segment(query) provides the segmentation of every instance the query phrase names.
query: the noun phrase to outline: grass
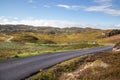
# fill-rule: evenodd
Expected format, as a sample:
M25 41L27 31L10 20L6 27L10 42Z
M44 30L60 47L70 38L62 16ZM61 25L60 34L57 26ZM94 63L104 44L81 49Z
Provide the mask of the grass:
M45 54L48 54L56 52L62 52L74 50L81 49L90 48L100 46L99 44L90 44L86 43L72 44L62 44L64 45L60 44L56 44L52 45L53 44L47 44L46 46L46 44L30 43L29 44L14 42L2 42L1 40L0 45L0 60L3 61L3 60L7 60L15 58L20 58L30 56Z
M106 45L110 45L110 43L109 41L105 42L100 38L103 31L99 30L101 31L88 31L79 33L65 34L53 34L55 35L49 34L44 34L29 32L17 32L8 34L4 34L0 33L0 61L7 60L15 58L19 58L24 57L37 55L42 54L47 54L57 52L71 51L72 50L83 49L95 47ZM4 41L11 37L9 36L13 36L13 39L9 43ZM88 44L91 43L94 42L97 44Z
M61 77L64 75L62 74L67 74L72 73L73 75L75 71L79 71L79 67L80 68L85 65L89 63L94 63L95 65L96 61L98 65L99 62L105 63L110 66L106 67L108 68L96 67L94 67L88 68L84 70L78 74L77 75L79 76L75 76L75 77L71 79L67 79L70 80L119 80L120 78L120 52L117 53L113 52L101 52L98 54L92 54L86 55L72 59L56 65L56 66L53 67L49 69L44 71L45 70L39 70L41 71L37 74L26 79L27 80L60 80L58 79L62 80L68 80ZM66 77L65 75L64 77Z
M71 51L72 50L83 49L95 47L106 45L111 45L109 41L109 40L105 42L105 40L100 38L101 34L103 31L99 30L101 31L88 31L80 33L64 34L53 34L55 35L49 34L43 34L28 32L17 32L13 34L13 33L8 34L4 34L0 33L0 61L3 61L16 58L20 58L30 56L38 55L43 54L47 54L57 52ZM13 36L13 38L10 43L4 41L7 40L9 38L11 37L9 36ZM91 43L94 42L97 44L88 44ZM55 45L52 45L53 44Z

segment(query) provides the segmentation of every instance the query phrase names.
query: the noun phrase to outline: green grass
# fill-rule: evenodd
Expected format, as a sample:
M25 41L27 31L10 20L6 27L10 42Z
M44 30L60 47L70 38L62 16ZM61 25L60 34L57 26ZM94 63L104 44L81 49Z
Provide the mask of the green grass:
M4 59L4 60L15 58L20 58L24 57L37 55L44 54L48 54L56 52L62 52L75 50L89 48L101 46L98 44L87 44L87 42L76 44L63 44L65 45L59 44L53 44L55 45L51 44L46 44L48 45L44 44L46 45L42 44L34 43L27 44L14 42L0 42L0 59Z

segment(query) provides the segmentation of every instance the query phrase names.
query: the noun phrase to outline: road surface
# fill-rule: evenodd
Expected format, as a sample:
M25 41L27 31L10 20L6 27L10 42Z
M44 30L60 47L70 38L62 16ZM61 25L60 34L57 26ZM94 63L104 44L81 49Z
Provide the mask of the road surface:
M101 51L112 50L113 46L105 46L107 47L102 47L94 48L86 50L79 50L68 52L61 52L57 53L49 54L42 55L29 57L25 58L12 60L5 62L0 63L0 80L20 80L25 78L29 76L34 73L38 72L41 69L45 69L50 67L58 63L62 62L71 58L77 57L82 55L85 54L99 52Z

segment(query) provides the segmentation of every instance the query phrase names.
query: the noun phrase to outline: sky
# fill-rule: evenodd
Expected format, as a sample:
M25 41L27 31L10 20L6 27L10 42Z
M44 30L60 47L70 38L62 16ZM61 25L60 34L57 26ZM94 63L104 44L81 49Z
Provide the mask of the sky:
M87 27L96 28L107 29L111 29L115 28L120 29L120 0L0 0L0 24L21 24L37 26L45 26L62 27L60 28L67 27Z

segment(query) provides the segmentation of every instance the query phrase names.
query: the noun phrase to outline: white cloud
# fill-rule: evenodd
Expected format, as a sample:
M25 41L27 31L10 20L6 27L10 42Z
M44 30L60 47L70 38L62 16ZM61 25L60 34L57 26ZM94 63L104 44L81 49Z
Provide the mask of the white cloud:
M93 6L87 7L86 6L85 11L90 11L103 12L107 14L108 14L116 16L120 16L120 10L110 8L110 6L108 5L102 5L100 6Z
M120 24L113 25L116 26L114 28L120 29Z
M113 9L112 6L113 8L112 0L93 0L98 3L100 4L96 6L91 6L84 8L86 12L87 11L92 11L101 12L112 15L116 16L120 16L120 10L118 9Z
M0 18L0 24L11 24L15 25L20 24L28 25L39 26L47 26L58 27L62 28L67 27L89 27L93 28L108 29L120 29L120 24L107 25L93 24L88 24L77 22L68 21L58 20L49 20L35 19L33 17L29 17L25 19L21 20L19 20L19 17L17 20L13 19L12 20L4 16L3 16L1 17ZM12 18L14 18L13 16Z
M67 9L78 10L81 8L85 8L83 6L75 5L69 5L60 4L56 5L56 6Z
M47 26L60 27L77 27L75 26L80 27L81 25L82 24L75 22L68 21L56 20L46 20L32 19L34 18L30 19L19 20L15 20L13 19L12 21L7 18L0 18L0 24L22 24L27 25L40 26Z
M91 7L86 7L85 10L88 11L101 11L101 12L105 10L105 9L109 7L110 6L89 6Z
M56 5L56 6L68 9L71 7L68 5L58 4L60 5Z
M6 16L1 16L0 19L0 23L5 23L9 21L9 18L5 17Z
M75 5L71 5L59 4L55 6L61 7L67 9L76 10L80 10L81 9L85 11L94 12L101 12L111 15L116 16L120 16L120 10L118 9L111 8L113 7L112 0L93 0L93 2L98 3L98 4L91 6L87 6Z
M95 0L93 1L103 5L111 5L112 0Z
M120 10L112 9L108 8L104 10L105 13L117 16L120 16Z

